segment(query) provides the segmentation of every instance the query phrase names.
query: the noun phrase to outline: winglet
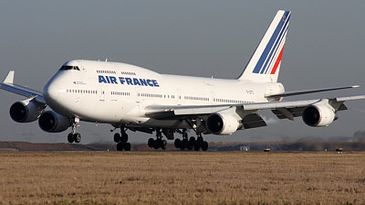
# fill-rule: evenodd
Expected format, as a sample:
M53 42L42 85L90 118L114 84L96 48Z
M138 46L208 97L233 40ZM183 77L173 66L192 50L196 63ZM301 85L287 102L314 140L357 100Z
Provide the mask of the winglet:
M12 84L13 84L14 80L14 70L10 70L3 82L3 83Z

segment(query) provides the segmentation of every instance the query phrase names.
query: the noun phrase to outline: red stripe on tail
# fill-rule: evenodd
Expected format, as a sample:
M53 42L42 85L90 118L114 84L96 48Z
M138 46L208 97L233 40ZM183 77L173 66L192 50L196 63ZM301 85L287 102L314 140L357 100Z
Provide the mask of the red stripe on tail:
M275 74L279 65L281 61L284 49L284 45L280 52L278 57L270 74Z

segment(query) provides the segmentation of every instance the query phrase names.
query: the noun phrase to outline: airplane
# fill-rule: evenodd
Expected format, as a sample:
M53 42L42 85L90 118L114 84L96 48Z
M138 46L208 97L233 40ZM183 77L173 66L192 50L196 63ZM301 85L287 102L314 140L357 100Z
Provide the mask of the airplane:
M300 116L306 125L314 127L325 127L338 119L337 112L347 109L345 101L365 99L365 95L343 97L288 101L284 100L285 97L321 92L354 88L359 86L351 86L286 92L282 83L278 82L283 53L291 15L291 11L279 10L275 16L262 39L239 77L234 79L223 79L161 74L148 69L128 64L116 62L84 60L72 60L65 63L46 84L42 92L37 91L14 83L14 71L10 71L0 86L3 90L26 97L12 104L9 112L12 119L17 122L22 123L37 121L42 130L53 133L62 132L70 128L71 132L66 136L69 143L79 143L81 139L81 134L75 131L81 121L87 122L111 124L115 129L114 140L117 144L117 151L131 151L131 146L128 140L127 131L140 132L155 134L156 138L148 138L148 146L155 149L166 149L167 140L163 139L174 140L174 144L177 149L203 151L208 150L208 143L203 139L203 135L211 134L220 135L230 135L237 131L267 126L265 120L257 111L269 110L280 119L293 119ZM196 136L188 137L188 131L193 131ZM181 135L182 139L175 136Z

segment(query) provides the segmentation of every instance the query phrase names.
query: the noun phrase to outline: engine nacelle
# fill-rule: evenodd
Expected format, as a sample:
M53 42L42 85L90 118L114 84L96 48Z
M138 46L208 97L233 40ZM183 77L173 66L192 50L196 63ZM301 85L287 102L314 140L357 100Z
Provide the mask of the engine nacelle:
M230 135L234 132L236 131L242 126L241 119L236 113L237 112L220 112L212 114L207 118L206 122L206 126L209 132L219 135Z
M336 117L335 110L332 106L327 103L329 102L320 102L315 104L311 105L304 109L302 116L303 120L308 126L317 127L324 127L329 125L334 121Z
M41 129L47 132L60 132L64 131L71 126L71 122L70 119L57 113L53 111L47 111L43 113L42 114L39 118L38 122Z
M26 99L28 100L19 101L14 103L10 108L9 113L12 119L17 122L21 123L32 122L38 119L45 107L42 105L36 102L31 99Z

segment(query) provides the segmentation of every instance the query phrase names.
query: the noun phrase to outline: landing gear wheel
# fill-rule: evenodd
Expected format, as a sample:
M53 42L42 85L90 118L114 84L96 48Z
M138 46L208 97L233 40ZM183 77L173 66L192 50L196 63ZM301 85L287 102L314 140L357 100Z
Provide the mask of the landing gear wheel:
M165 140L161 140L161 149L166 150L167 141Z
M194 147L194 145L196 141L194 137L190 137L187 146L188 144L187 149L191 151Z
M189 142L187 138L186 138L182 140L181 144L180 149L183 150L186 148L188 148L188 146Z
M128 135L124 126L120 126L120 133L115 133L114 136L114 142L118 143L117 144L117 151L121 151L125 150L126 151L130 151L131 149L131 145L132 144L128 143Z
M148 141L148 146L151 148L153 148L157 150L157 149L162 148L160 149L164 150L166 149L167 141L165 140L163 140L163 138L162 134L161 129L156 129L156 139L152 138L149 138Z
M118 143L119 142L121 141L121 135L119 133L115 133L114 136L114 142Z
M207 151L208 149L208 142L207 141L203 141L201 144L201 147L202 151Z
M125 151L130 151L131 149L131 144L129 143L125 143L124 146Z
M197 140L194 145L194 151L199 151L200 149L200 144Z
M156 141L155 139L153 145L154 149L156 149L160 148L161 143L162 144L160 139L156 139Z
M131 149L131 144L129 143L125 143L119 142L117 145L117 151L121 151L125 150L126 151L130 151Z
M120 140L122 143L126 143L128 140L128 135L124 132L123 131L120 139Z
M72 120L71 129L72 129L71 133L68 134L67 139L69 143L74 143L72 142L79 143L80 143L81 139L81 134L76 132L76 128L80 120L78 119L80 118L74 117Z
M151 148L157 149L156 150L160 148L164 150L166 149L167 141L165 140L160 139L160 138L157 139L149 138L148 142L148 146Z
M73 134L73 136L75 143L80 143L81 139L81 134L80 133L77 133Z
M73 143L75 141L74 138L73 134L71 133L69 133L67 137L67 139L69 143Z
M117 151L123 151L124 146L123 145L125 144L121 143L118 143L117 146Z
M181 146L181 140L177 138L177 140L176 138L174 142L175 148L178 148L178 150Z
M149 138L148 142L148 146L151 148L155 147L154 146L154 142L156 141L152 138Z

